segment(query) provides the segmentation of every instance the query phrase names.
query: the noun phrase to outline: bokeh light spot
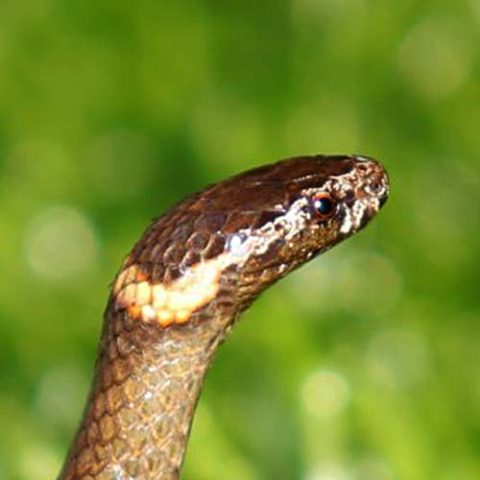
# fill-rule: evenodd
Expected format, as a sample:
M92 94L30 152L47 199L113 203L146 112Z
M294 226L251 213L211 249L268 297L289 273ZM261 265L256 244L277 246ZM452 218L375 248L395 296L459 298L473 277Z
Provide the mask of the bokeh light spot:
M440 99L454 92L463 85L470 73L472 62L472 54L469 41L465 37L464 28L452 20L428 18L411 29L407 34L398 51L398 63L400 71L416 91L427 99L432 100Z
M355 480L394 480L394 476L392 471L388 464L384 461L380 459L376 458L368 458L364 459L356 465L355 472L354 476Z
M317 465L309 472L305 478L305 480L353 480L352 477L346 469L341 467L340 465L329 464L327 465Z
M92 225L87 217L73 208L62 206L54 206L41 212L30 221L25 237L25 254L28 265L35 274L47 280L60 281L66 281L71 280L85 273L94 266L98 253L98 244L96 235Z
M398 330L395 331L384 331L373 337L367 352L367 365L368 371L371 377L383 385L393 389L407 388L416 384L423 379L429 368L429 358L428 351L422 337L414 332Z
M26 447L20 454L19 463L19 467L22 478L54 478L58 474L59 460L54 451L49 449L44 445L39 443L34 446Z
M308 413L316 417L329 417L342 411L348 403L350 396L350 389L346 380L343 376L336 372L328 370L318 370L307 376L302 387L302 398L304 406Z

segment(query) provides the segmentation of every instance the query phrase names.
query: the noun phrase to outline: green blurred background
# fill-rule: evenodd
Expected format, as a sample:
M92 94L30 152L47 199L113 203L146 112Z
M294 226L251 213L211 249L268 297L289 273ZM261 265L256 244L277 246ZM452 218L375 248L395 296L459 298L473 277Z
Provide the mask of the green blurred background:
M2 0L0 7L0 377L0 479L54 479L76 426L87 390L109 284L122 259L151 218L194 189L247 168L289 156L308 153L358 152L382 159L391 173L392 197L382 213L365 232L282 281L255 304L221 350L210 373L194 425L183 478L193 480L301 479L306 480L478 480L480 476L480 328L478 287L480 215L480 0L291 0L242 1Z

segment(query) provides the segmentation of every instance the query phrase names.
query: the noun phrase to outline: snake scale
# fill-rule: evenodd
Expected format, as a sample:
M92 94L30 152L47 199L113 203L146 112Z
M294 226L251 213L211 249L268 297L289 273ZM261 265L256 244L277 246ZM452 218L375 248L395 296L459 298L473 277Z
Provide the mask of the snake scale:
M150 479L173 480L179 478L195 409L207 371L217 348L224 340L238 317L264 289L291 271L363 228L387 200L389 186L386 172L380 163L367 157L346 155L325 156L319 155L292 158L250 170L213 185L183 200L153 222L141 237L125 260L114 281L105 313L94 379L81 423L58 479L105 480Z

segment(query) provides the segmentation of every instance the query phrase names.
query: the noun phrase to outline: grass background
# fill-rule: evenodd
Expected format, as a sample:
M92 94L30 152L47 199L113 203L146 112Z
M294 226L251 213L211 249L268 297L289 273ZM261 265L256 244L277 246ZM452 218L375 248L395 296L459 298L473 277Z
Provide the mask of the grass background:
M477 480L480 476L480 320L479 316L480 152L480 2L476 0L291 0L240 1L2 0L0 14L0 479L18 480L55 478L77 423L87 389L108 286L122 259L150 219L194 189L249 167L301 153L356 152L380 158L389 169L392 185L391 199L379 217L365 232L299 271L262 296L222 348L209 375L194 426L183 479L280 480Z

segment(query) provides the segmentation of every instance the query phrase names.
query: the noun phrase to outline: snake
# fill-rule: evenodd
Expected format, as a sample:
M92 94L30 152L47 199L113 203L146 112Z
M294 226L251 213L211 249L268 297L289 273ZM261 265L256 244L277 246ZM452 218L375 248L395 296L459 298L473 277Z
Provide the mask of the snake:
M93 380L81 421L59 476L60 480L82 480L179 479L195 411L208 369L220 344L224 341L239 317L266 288L303 264L359 231L374 217L387 200L389 192L388 173L379 161L360 155L311 155L291 158L252 169L207 187L179 202L151 223L125 259L113 282L105 313Z

